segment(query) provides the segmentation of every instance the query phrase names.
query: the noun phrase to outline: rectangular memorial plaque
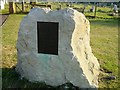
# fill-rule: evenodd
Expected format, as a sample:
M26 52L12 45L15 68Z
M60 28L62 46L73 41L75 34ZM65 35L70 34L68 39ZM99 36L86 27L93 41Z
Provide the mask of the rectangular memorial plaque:
M37 32L38 46L38 53L50 54L57 55L58 55L58 22L37 22Z

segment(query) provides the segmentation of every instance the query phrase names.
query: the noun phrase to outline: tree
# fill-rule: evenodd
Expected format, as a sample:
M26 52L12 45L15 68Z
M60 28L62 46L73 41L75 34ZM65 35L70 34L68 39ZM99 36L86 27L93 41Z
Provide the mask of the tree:
M14 2L9 2L9 13L11 14L12 13L16 13L16 7Z

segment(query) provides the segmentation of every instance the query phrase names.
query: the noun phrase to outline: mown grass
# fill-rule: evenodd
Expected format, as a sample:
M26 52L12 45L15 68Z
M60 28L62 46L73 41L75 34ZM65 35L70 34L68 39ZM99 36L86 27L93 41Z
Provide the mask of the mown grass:
M5 68L9 67L8 68L15 64L16 60L16 45L17 35L19 27L19 25L21 21L21 19L22 19L24 15L17 15L13 14L15 15L10 15L7 20L2 27L2 37L3 35L2 39L3 38L2 42L3 48L3 56L5 55L7 57L3 57L3 60L4 60L3 63L3 67L6 66L8 66Z
M110 19L106 20L102 19L103 20L95 19L97 20L94 19L89 21L91 21L91 45L94 55L98 58L101 68L102 73L100 75L101 81L100 79L99 86L102 88L106 88L104 87L110 88L114 88L118 87L118 80L117 80L118 78L118 20ZM102 80L103 77L107 77L105 76L116 76L117 78L116 80L109 80L111 81L107 80ZM108 72L113 72L110 74L106 73Z
M4 7L6 8L1 10L0 9L0 14L9 14L9 7L6 3Z
M101 73L99 77L99 87L102 88L118 88L119 86L118 84L120 81L116 80L118 79L118 21L117 19L90 19L91 27L91 45L94 55L98 58L101 68ZM7 20L2 27L2 46L3 44L2 51L2 79L3 77L2 84L3 88L42 88L57 88L58 90L62 89L60 90L64 89L64 85L57 87L53 87L49 86L44 83L33 83L23 78L22 80L19 75L15 70L14 68L17 62L16 39L17 41L19 26L21 21L25 14L10 14ZM104 80L103 78L107 76L111 76L111 75L117 77L117 79L113 80ZM72 88L72 85L70 84L65 84L67 85ZM112 72L112 74L108 74L107 72ZM53 9L55 9L58 7L54 6ZM62 6L62 8L65 8L65 6ZM74 88L76 88L75 86Z

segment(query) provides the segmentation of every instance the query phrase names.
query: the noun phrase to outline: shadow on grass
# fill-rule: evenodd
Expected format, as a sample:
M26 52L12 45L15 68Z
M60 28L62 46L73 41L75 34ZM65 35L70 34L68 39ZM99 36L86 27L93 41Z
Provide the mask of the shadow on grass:
M2 68L2 87L5 88L36 88L43 87L47 86L43 83L38 83L40 84L36 83L32 83L25 79L20 77L20 75L15 71L15 67L11 68Z
M79 88L74 86L70 83L68 83L61 85L57 87L55 87L47 85L43 82L44 83L36 82L37 83L30 82L24 78L20 78L22 77L15 71L15 67L11 68L2 68L2 89L11 88L22 88L20 89L25 88L35 88L44 89L59 90L65 90L67 88L70 90L79 90Z

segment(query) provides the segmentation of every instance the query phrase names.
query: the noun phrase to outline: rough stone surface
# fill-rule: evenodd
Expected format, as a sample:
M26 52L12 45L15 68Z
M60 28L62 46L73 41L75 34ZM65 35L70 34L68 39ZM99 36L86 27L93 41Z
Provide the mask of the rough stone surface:
M34 82L35 81L44 82L49 85L56 86L61 85L67 82L69 82L76 86L77 86L81 88L96 88L98 85L99 65L97 59L93 54L90 45L90 27L89 22L82 13L80 13L77 11L73 9L69 8L62 10L52 11L49 9L44 8L44 9L39 8L35 8L30 11L30 12L23 20L21 23L19 32L18 37L17 45L18 55L18 62L16 68L16 69L21 75L21 76L26 78L30 81ZM59 40L58 55L43 54L38 53L37 46L37 21L50 22L59 22Z

